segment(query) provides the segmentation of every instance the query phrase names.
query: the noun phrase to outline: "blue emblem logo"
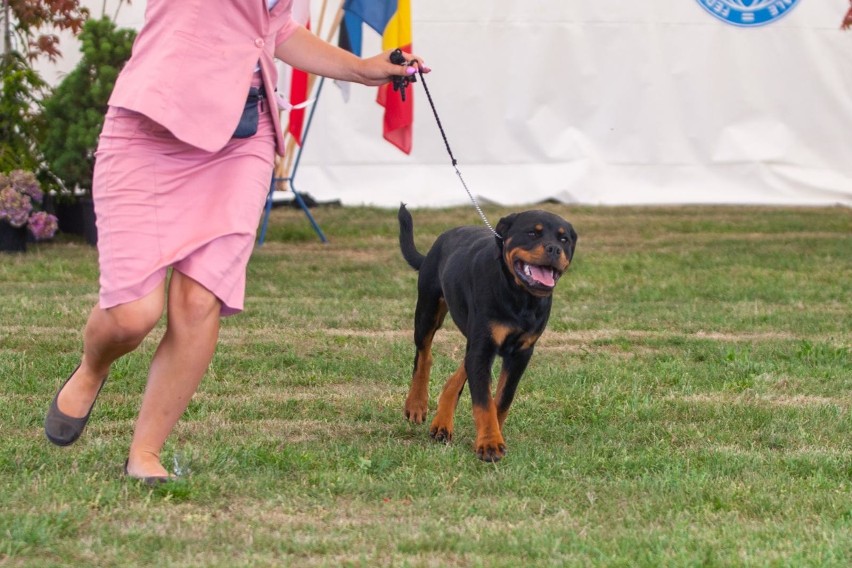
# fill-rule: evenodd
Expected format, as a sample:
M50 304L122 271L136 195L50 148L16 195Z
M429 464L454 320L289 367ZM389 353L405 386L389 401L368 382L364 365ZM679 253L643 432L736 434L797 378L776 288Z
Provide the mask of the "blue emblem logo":
M700 5L708 12L720 20L733 25L743 27L754 27L769 24L786 15L798 4L800 0L697 0Z

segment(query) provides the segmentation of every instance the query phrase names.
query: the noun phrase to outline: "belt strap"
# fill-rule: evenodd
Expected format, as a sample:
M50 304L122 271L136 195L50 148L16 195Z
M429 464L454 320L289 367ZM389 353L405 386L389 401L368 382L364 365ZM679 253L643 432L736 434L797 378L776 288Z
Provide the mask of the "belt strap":
M266 94L265 89L263 85L257 87L250 87L249 93L246 99L250 101L253 100L261 100L266 98Z

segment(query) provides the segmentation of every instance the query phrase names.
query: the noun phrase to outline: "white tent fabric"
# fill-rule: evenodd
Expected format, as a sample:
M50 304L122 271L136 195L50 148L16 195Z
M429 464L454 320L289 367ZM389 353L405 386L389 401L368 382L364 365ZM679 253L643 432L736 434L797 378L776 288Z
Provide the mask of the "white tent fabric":
M838 29L848 0L774 0L789 13L761 27L736 27L709 14L707 6L735 4L735 0L601 0L520 2L505 0L412 0L414 49L434 71L426 79L459 167L471 191L483 201L515 206L549 200L585 204L683 204L700 203L852 206L852 33ZM346 205L396 206L401 200L412 206L437 207L467 203L468 197L454 172L421 84L413 85L415 100L414 150L408 157L381 138L382 109L375 101L375 88L353 86L348 103L331 81L325 81L296 177L296 189L321 201L339 199ZM379 36L365 27L365 54L379 51ZM143 0L133 0L133 11L138 15Z

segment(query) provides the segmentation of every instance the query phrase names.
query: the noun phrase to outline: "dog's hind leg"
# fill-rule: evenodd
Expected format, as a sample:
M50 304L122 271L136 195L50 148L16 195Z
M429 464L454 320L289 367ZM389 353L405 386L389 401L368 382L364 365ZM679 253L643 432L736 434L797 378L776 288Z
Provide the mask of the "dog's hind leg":
M421 289L415 312L415 326L414 339L416 350L411 384L404 408L405 417L410 421L419 424L425 421L428 409L428 396L429 382L432 363L432 342L436 331L440 328L447 313L447 305L439 294L424 294Z
M447 381L439 398L437 411L436 415L431 424L430 431L430 435L437 441L443 441L448 443L452 440L454 427L454 415L459 398L464 388L467 376L463 362L458 369Z

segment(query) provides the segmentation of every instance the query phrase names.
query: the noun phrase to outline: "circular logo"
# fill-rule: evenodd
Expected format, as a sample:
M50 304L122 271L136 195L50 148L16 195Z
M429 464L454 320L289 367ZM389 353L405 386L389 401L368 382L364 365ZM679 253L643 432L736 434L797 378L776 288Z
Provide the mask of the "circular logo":
M784 16L796 6L800 0L697 0L700 5L708 12L717 18L732 25L743 27L752 27L765 25L771 23Z

